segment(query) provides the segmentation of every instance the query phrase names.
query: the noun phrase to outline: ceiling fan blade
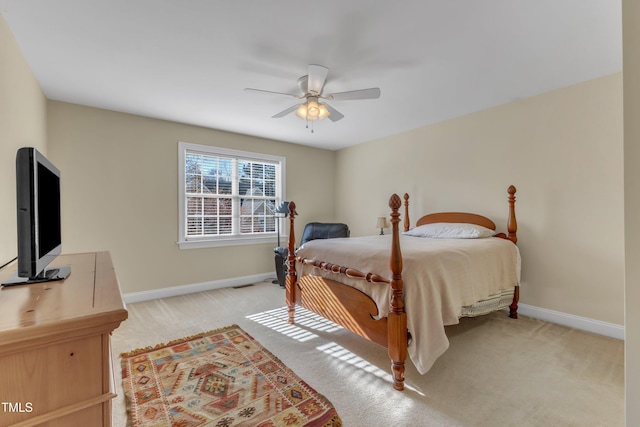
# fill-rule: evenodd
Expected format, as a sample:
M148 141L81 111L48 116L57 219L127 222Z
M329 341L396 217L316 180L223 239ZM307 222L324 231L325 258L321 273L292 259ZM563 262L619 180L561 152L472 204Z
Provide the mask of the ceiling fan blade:
M296 104L272 116L272 118L281 118L295 111L299 108L300 104Z
M342 92L334 93L326 96L323 98L330 100L352 100L371 99L375 99L379 98L381 93L379 88L367 88L369 89L364 89Z
M252 92L266 94L284 95L300 99L301 97L295 94L285 93L272 91L257 89L249 88L245 88L244 91L248 92Z
M328 68L319 65L311 64L308 70L308 92L319 94L321 93L328 73Z
M325 106L329 112L330 113L328 117L331 121L335 122L345 117L344 116L344 115L329 105L325 103L324 104Z

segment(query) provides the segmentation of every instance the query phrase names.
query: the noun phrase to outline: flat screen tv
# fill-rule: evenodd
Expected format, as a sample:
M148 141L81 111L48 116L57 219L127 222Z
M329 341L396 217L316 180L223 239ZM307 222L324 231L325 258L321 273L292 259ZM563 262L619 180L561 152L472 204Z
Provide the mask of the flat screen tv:
M3 286L33 283L65 279L70 273L69 266L46 269L46 268L62 251L61 232L60 195L60 171L36 149L31 147L19 148L16 157L16 188L17 210L17 272L5 282Z

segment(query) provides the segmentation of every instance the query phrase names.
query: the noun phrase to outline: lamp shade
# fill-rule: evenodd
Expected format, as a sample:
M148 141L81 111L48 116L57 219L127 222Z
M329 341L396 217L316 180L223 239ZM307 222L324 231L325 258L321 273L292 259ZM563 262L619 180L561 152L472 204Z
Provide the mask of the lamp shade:
M386 217L380 217L377 219L377 223L376 228L388 228L389 226Z
M302 119L306 119L307 117L307 105L306 103L300 105L296 112L296 115Z

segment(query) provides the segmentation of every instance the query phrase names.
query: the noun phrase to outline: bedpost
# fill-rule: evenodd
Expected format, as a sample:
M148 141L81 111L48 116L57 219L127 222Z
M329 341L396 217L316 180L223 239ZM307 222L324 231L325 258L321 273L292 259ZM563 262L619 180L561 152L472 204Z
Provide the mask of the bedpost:
M514 243L517 243L517 223L515 213L515 199L516 187L511 184L508 188L508 193L509 215L507 224L508 238L510 240ZM509 317L516 319L518 318L517 312L518 308L519 296L519 283L515 288L512 303L509 308L510 308L510 312Z
M405 362L408 353L407 349L408 345L407 326L406 314L403 299L403 285L402 272L403 264L400 246L400 234L399 229L400 215L398 211L401 206L401 199L397 194L393 194L389 201L389 206L392 210L391 214L392 232L392 245L390 263L392 278L390 284L391 288L389 312L388 317L388 350L390 358L392 362L392 371L394 379L394 389L399 390L404 390L404 380Z
M517 244L517 223L515 213L515 200L516 186L510 185L508 189L509 216L507 225L508 235L508 239Z
M404 196L404 230L405 232L409 231L410 227L409 210L408 212L409 201L409 197L408 193L405 193Z
M297 278L295 266L295 232L294 228L295 210L296 205L292 200L289 204L289 217L290 223L288 239L287 275L286 278L286 302L288 307L289 323L292 324L295 322L294 317L295 313Z

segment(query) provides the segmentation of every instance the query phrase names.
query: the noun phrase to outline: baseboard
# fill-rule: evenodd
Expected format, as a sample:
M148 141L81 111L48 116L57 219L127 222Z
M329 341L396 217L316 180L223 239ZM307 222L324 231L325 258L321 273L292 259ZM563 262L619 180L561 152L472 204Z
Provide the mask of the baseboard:
M592 319L556 311L547 309L524 304L518 304L518 314L534 318L569 327L586 331L622 340L624 340L624 326L616 324L604 322Z
M126 304L182 295L191 293L200 292L216 289L239 286L271 280L275 278L275 272L272 272L259 274L219 280L199 283L137 292L126 293L122 296Z
M624 340L624 326L583 317L525 304L519 304L517 313L530 317L606 336L617 339ZM162 298L170 297L222 288L238 286L275 279L274 272L199 283L123 294L124 303L133 303Z

